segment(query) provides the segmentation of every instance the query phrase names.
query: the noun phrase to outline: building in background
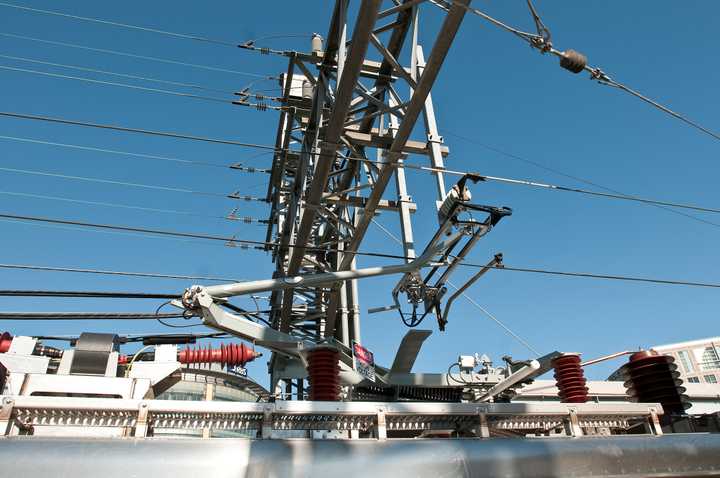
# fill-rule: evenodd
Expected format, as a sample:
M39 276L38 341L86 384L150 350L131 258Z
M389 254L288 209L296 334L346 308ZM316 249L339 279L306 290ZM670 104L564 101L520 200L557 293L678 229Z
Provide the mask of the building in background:
M179 379L155 398L161 400L206 401L266 402L270 399L269 391L248 377L229 372L218 364L183 367ZM207 428L190 430L171 427L166 428L156 427L154 431L154 436L193 437L238 437L253 438L257 435L255 430L219 430Z

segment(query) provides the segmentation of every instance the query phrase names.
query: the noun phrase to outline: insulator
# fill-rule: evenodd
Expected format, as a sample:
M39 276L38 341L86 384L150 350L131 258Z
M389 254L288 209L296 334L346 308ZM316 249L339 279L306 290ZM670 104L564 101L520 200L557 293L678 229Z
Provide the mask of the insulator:
M219 363L225 366L239 365L243 366L261 355L248 347L243 343L239 344L223 344L218 348L187 348L178 352L178 361L182 363L191 364L202 364Z
M259 47L260 54L267 55L270 53L270 48L264 47L260 48Z
M321 55L323 52L323 40L322 36L316 33L313 33L311 40L311 49L314 54Z
M319 346L309 352L307 358L308 364L307 368L310 385L309 396L310 400L319 401L338 401L340 390L340 371L339 360L340 356L339 351L334 348L327 346Z
M554 378L555 377L560 399L562 403L583 403L587 402L588 396L588 389L586 385L586 380L584 376L584 372L580 364L581 362L579 354L564 354L553 359L551 363L555 370Z
M638 352L630 356L629 361L620 370L626 380L624 385L627 389L627 393L632 401L644 403L661 403L666 417L672 414L683 414L685 409L691 406L687 402L687 397L682 394L687 390L682 385L682 381L672 356L662 355L653 350Z
M11 345L13 338L13 337L8 331L4 332L0 336L0 353L7 353Z
M587 57L584 55L574 50L568 50L563 53L560 59L560 66L563 68L576 74L582 72L587 65Z
M461 192L460 188L455 184L448 192L443 201L438 211L438 217L441 224L451 216L454 206L458 203L463 203L471 200L472 196L468 188L464 187Z
M51 358L61 358L64 351L55 347L51 347L42 345L38 343L35 347L33 353L35 355L43 356Z
M303 98L312 98L313 94L313 87L312 83L306 80L302 82L302 90L301 88Z

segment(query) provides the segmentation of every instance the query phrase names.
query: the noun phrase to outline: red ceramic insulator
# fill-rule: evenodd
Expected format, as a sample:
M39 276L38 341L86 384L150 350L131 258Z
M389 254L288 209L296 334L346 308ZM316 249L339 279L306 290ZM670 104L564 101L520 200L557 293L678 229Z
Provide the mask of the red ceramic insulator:
M653 350L638 352L630 356L629 362L622 367L622 371L628 396L635 402L648 403L661 403L666 417L672 414L682 414L687 406L685 398L682 394L685 392L679 373L672 357L660 354Z
M8 352L9 349L13 339L13 336L8 332L3 332L0 336L0 353L4 353Z
M552 360L552 365L556 371L554 375L561 400L564 403L583 403L587 402L588 396L588 390L579 354L564 354Z
M321 346L314 349L308 353L308 376L310 384L309 399L316 401L338 401L340 392L340 378L339 353L335 348Z
M223 344L218 348L187 348L178 352L178 361L182 363L193 364L202 364L219 363L225 366L239 365L243 366L248 362L252 361L256 358L261 355L248 347L243 343L239 344Z

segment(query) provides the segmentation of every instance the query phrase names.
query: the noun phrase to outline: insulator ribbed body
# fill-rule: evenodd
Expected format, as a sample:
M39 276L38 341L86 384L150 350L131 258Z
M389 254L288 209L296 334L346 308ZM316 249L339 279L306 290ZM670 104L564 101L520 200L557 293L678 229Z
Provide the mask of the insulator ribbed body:
M182 363L193 364L200 364L219 363L224 366L231 365L242 365L255 359L259 354L242 343L240 344L223 344L218 348L187 348L178 352L178 361Z
M336 349L329 347L321 346L314 349L308 353L308 376L310 384L309 399L316 401L335 401L339 400L340 386L340 380L339 353Z
M666 417L672 414L683 414L688 405L684 393L686 389L682 385L682 380L672 357L667 355L663 355L653 350L638 352L630 356L629 362L621 368L627 390L628 395L632 401L644 403L661 403Z
M588 396L588 389L586 385L586 380L584 376L584 372L581 366L580 354L564 354L552 360L552 365L556 371L554 375L561 400L564 403L583 403L587 402Z

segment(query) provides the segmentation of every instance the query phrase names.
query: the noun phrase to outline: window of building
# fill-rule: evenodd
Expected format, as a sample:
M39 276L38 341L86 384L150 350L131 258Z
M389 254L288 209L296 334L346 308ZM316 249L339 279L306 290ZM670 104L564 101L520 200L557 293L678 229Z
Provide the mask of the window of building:
M709 346L704 349L701 361L703 371L704 370L711 370L720 368L720 357L717 349L713 346Z
M707 383L717 383L717 379L715 375L704 375L704 378Z
M694 368L691 360L690 359L688 352L684 350L678 352L678 355L681 363L684 369L687 373L692 373L694 372Z
M700 383L700 381L699 377L689 377L687 378L688 382L693 383Z

